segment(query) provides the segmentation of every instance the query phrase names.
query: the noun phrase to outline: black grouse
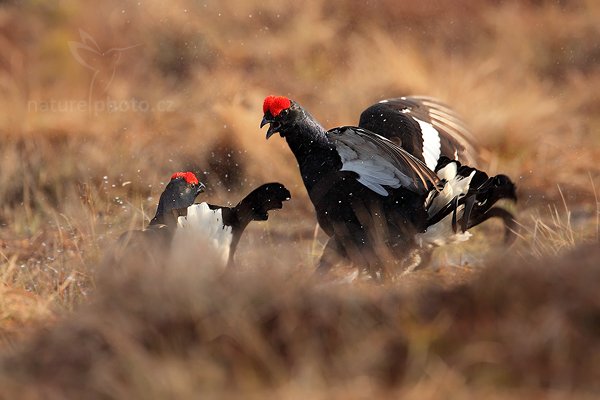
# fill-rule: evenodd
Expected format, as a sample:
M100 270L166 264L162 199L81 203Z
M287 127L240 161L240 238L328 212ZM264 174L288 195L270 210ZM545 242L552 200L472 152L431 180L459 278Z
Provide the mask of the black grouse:
M302 178L316 211L318 223L329 237L317 269L321 273L327 272L340 257L349 259L360 266L365 266L372 275L376 275L386 265L380 251L390 251L396 260L405 260L411 251L419 247L424 249L467 239L471 234L466 230L494 216L506 219L492 207L500 198L515 198L515 189L510 179L502 175L490 178L484 173L447 158L440 159L435 172L422 161L384 137L363 128L347 126L326 130L305 110L297 103L284 97L267 96L263 104L264 116L260 126L270 125L266 135L267 139L277 132L284 137L297 160Z
M234 207L219 206L206 203L194 203L196 198L205 187L192 172L178 172L173 174L170 181L161 195L155 216L151 220L147 229L140 231L133 231L123 234L119 242L122 251L127 251L140 243L148 250L165 254L173 242L199 243L197 241L205 241L213 245L225 264L233 265L234 255L243 231L251 221L262 221L268 219L268 211L282 208L283 202L290 199L290 193L281 183L269 183L261 185L246 196Z

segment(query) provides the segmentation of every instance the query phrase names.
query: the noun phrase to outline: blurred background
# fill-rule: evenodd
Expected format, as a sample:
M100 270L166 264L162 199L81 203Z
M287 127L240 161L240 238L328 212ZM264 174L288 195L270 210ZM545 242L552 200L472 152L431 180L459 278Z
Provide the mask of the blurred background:
M24 339L56 324L90 302L97 289L94 274L106 248L125 230L142 228L152 216L160 194L173 171L193 170L210 189L201 199L220 204L234 203L258 184L279 180L291 189L293 200L263 224L252 225L237 255L241 268L279 276L280 284L311 271L324 244L293 158L284 141L275 136L267 142L259 127L265 95L285 95L302 103L326 128L357 123L361 111L377 100L411 94L439 97L461 114L482 147L482 168L490 173L506 173L517 183L520 200L515 210L523 227L508 264L568 263L567 251L579 251L577 260L596 260L599 227L600 149L600 3L592 0L469 1L463 0L296 2L264 1L46 1L29 0L0 2L0 280L0 350L11 356L42 347L20 345ZM466 248L436 257L436 269L391 285L387 290L403 294L435 283L444 292L477 278L483 267L496 265L493 250L500 243L500 226L490 223ZM437 364L434 376L449 376L448 387L471 393L467 378ZM303 386L297 393L287 385L286 396L314 395L292 371L276 382ZM494 383L516 382L496 370L483 380ZM421 399L420 375L411 369L412 394ZM368 298L377 297L382 288L370 286L359 293ZM379 391L379 385L358 379L361 389ZM573 370L567 356L556 373ZM136 385L113 396L140 394ZM367 366L358 376L380 376ZM260 397L262 378L251 378ZM31 368L24 366L22 379L31 379ZM593 330L598 328L597 309L593 307ZM174 393L168 383L156 393ZM348 295L340 293L339 303L342 310ZM182 384L181 394L195 386ZM598 304L587 298L582 307ZM553 386L542 378L542 389Z

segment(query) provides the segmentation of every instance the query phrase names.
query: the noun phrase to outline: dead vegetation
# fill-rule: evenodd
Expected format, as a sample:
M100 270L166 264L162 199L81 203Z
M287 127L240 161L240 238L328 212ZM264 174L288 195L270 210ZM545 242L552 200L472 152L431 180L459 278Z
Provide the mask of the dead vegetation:
M121 271L104 270L94 301L20 345L0 362L1 382L4 392L26 398L90 398L193 397L197 394L278 398L295 387L298 391L287 394L293 397L315 392L324 397L355 397L371 396L380 393L407 393L430 386L456 391L456 397L467 397L471 390L497 389L498 393L520 387L516 395L545 390L564 395L599 390L600 308L596 287L600 284L599 251L595 244L539 262L494 263L470 281L450 287L432 287L429 280L436 277L431 273L420 281L413 280L410 291L401 285L317 285L299 274L293 278L276 270L267 279L253 271L218 277L205 274L211 261L161 268L131 264Z
M593 1L423 1L399 5L396 1L283 3L275 1L151 2L8 1L0 5L0 338L0 397L157 397L191 397L199 393L236 397L338 398L395 395L411 398L457 397L494 398L585 395L598 389L598 265L600 121L600 5ZM282 94L297 99L327 126L356 123L361 110L380 98L408 94L439 96L461 113L484 148L484 169L513 176L518 186L520 238L509 251L496 249L502 234L494 223L482 228L466 246L437 252L433 268L386 285L316 287L307 278L324 243L288 148L279 140L266 141L260 129L261 103L266 94ZM140 265L126 266L131 275L98 271L104 253L123 230L141 228L153 210L166 179L175 170L194 170L210 188L205 198L222 204L264 181L282 181L292 190L293 200L265 224L250 228L238 252L240 275L207 278L199 265L144 271Z

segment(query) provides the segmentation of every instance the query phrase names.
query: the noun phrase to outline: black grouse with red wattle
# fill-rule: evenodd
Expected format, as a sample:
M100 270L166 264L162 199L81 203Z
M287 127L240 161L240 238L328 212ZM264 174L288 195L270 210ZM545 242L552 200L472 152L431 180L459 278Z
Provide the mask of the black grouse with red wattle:
M268 220L268 211L282 208L283 202L290 199L290 193L281 183L269 183L261 185L248 194L234 207L221 206L205 203L195 203L196 197L206 188L192 172L177 172L172 175L170 180L160 197L156 213L145 230L125 232L119 240L119 252L123 254L130 253L136 246L143 247L143 251L151 252L153 258L160 261L171 251L173 242L185 242L193 246L201 241L212 244L216 251L222 258L223 262L231 266L234 262L234 255L243 232L250 222Z
M504 176L490 178L484 173L462 165L457 161L446 158L439 158L437 172L430 168L421 160L386 138L363 128L348 126L326 130L305 110L296 102L284 97L269 96L264 100L262 126L269 124L267 138L278 132L286 140L298 163L303 181L316 211L318 223L329 237L317 271L325 274L339 259L349 259L378 277L385 263L380 250L390 251L397 260L404 260L414 248L426 249L451 242L466 240L471 234L466 230L492 217L504 217L488 212L499 198L516 198L513 183Z

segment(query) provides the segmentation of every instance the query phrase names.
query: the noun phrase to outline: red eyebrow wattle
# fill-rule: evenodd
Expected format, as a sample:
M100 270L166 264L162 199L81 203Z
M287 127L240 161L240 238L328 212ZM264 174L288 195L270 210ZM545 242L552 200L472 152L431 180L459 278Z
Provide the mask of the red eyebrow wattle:
M194 173L190 172L176 172L171 176L171 180L179 178L183 178L187 184L198 184L199 182L197 178Z
M292 102L287 98L282 96L275 96L271 95L266 97L263 103L263 113L270 112L272 116L276 117L281 111L290 107Z

